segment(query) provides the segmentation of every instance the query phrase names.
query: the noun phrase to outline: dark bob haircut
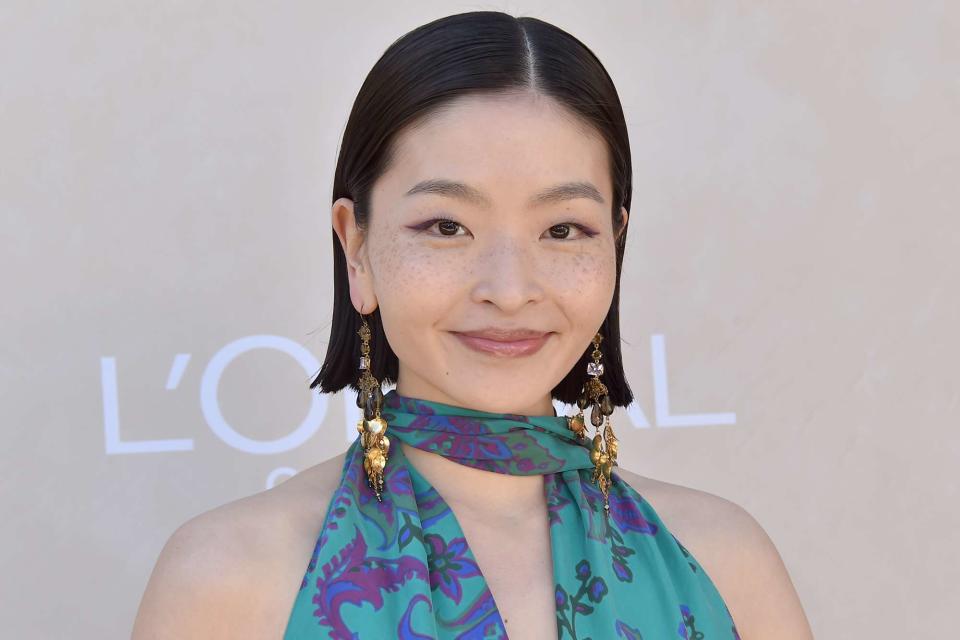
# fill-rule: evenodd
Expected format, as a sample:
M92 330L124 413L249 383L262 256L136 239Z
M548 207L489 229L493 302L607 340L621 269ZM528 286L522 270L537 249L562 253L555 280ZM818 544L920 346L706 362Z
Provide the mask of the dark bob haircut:
M632 188L632 167L626 124L614 83L596 56L578 39L549 23L530 17L516 17L497 11L475 11L444 17L414 29L391 44L370 71L358 93L345 128L334 178L332 203L342 197L353 200L356 225L363 230L369 221L372 186L391 164L397 132L420 122L452 100L471 94L533 92L553 98L603 138L608 146L613 188L612 220L616 243L616 285L611 305L601 328L604 372L601 377L615 406L626 406L634 399L623 370L620 345L619 304L620 279L627 229L620 216L621 205L630 211ZM360 341L357 333L362 321L350 298L345 255L337 234L333 231L334 289L332 326L325 361L310 388L319 386L322 393L334 393L348 386L358 392ZM371 330L371 373L384 384L397 382L399 363L385 336L378 307L367 317ZM574 406L585 381L592 345L587 345L581 359L552 391L552 398Z

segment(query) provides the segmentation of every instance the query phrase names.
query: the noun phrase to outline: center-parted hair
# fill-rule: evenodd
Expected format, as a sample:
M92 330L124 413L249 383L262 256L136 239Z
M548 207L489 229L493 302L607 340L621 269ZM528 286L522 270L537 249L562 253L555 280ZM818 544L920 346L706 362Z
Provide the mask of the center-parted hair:
M615 85L597 57L579 40L555 26L531 17L517 17L497 11L475 11L448 16L418 27L392 43L369 72L356 97L343 136L334 178L331 204L341 197L352 199L357 227L367 229L372 187L392 164L398 133L421 122L455 99L474 94L512 94L531 91L554 99L607 142L613 190L611 217L616 243L616 283L611 305L601 327L605 384L614 406L626 406L634 399L623 370L620 342L619 306L620 280L627 229L620 217L621 205L630 211L632 188L632 169L627 128ZM327 352L319 374L310 385L325 393L334 393L349 386L356 392L360 353L360 316L350 300L346 259L337 234L333 230L334 284L333 315ZM378 307L367 319L371 329L372 374L383 383L397 382L398 360L385 337ZM552 391L552 398L574 405L585 380L592 345L588 344L577 364Z

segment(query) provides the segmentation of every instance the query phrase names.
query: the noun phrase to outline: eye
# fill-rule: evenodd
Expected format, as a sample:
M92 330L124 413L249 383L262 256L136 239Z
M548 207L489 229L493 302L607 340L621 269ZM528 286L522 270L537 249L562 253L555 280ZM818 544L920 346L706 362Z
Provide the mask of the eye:
M460 223L445 219L444 217L438 220L434 220L430 227L436 225L438 230L442 236L453 236L457 235L457 229L461 228Z
M448 218L431 218L415 225L408 227L418 233L423 232L436 226L439 233L429 233L426 235L437 236L445 236L451 238L461 234L456 233L458 229L466 229L462 224Z
M570 229L573 228L582 234L582 238L573 238L576 239L583 239L592 237L597 234L584 226L577 223L569 222L554 225L549 229L552 239L557 239L564 240L568 238L570 234Z

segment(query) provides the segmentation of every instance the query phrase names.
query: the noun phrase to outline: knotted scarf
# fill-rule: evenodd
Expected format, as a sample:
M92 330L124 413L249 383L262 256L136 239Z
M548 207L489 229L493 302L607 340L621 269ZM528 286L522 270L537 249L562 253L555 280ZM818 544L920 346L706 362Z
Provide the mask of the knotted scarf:
M474 468L503 474L543 476L552 551L558 639L626 640L740 640L727 606L701 565L666 527L648 502L613 471L608 513L603 512L603 495L593 482L588 442L581 444L568 428L565 416L529 416L481 411L400 395L393 389L385 393L381 415L388 423L387 433L393 441L385 471L385 490L380 503L367 485L359 434L346 453L340 485L333 496L289 618L284 640L449 640L482 640L508 637L502 617L455 515L442 497L405 457L399 441Z

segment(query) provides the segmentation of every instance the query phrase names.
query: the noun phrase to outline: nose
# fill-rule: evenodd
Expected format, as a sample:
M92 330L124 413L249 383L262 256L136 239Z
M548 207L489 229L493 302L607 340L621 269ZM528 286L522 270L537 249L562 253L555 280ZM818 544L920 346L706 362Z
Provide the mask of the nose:
M475 263L471 271L474 275L475 282L472 288L472 299L478 303L491 302L508 314L522 309L527 303L543 301L544 291L541 272L536 259L536 247L508 237L499 236L490 246L480 251L475 258Z

